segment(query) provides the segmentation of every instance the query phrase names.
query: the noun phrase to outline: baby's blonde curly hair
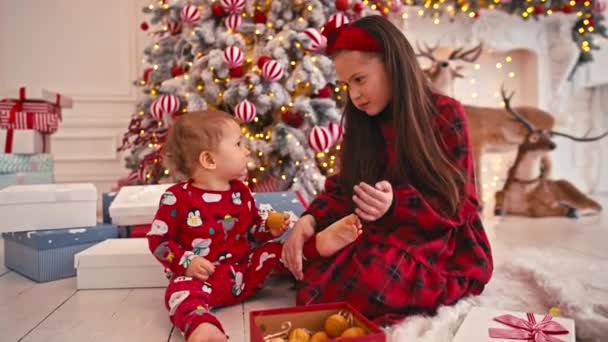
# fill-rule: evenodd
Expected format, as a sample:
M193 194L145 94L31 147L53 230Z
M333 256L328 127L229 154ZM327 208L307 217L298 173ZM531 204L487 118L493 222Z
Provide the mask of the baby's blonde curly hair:
M177 119L169 130L168 136L164 146L163 155L163 161L168 169L180 178L186 177L191 178L193 174L201 152L206 151L213 151L219 144L223 136L223 129L228 122L238 122L233 116L225 112L219 111L199 111L184 114Z

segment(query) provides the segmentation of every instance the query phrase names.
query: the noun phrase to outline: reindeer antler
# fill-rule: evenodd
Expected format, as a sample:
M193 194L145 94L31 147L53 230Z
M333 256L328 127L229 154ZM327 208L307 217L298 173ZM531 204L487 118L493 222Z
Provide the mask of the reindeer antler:
M552 135L555 135L565 137L571 139L575 141L584 142L590 142L599 140L607 136L608 136L608 131L607 131L602 134L595 137L586 138L584 137L576 137L568 134L555 131L550 131Z
M535 126L533 124L520 114L515 111L510 105L510 101L513 96L515 92L512 92L508 97L505 92L504 83L501 87L501 95L505 104L505 107L507 111L515 117L515 119L521 123L531 132L536 130Z
M424 57L428 58L432 61L435 62L437 61L435 57L433 55L434 51L439 47L439 42L434 46L433 47L429 47L425 41L424 44L424 48L420 47L419 43L417 40L416 45L418 51L421 51L415 55L418 57Z
M481 43L473 48L468 50L462 51L463 47L458 48L451 53L448 58L450 60L462 60L471 63L477 60L481 54L483 49L483 44Z

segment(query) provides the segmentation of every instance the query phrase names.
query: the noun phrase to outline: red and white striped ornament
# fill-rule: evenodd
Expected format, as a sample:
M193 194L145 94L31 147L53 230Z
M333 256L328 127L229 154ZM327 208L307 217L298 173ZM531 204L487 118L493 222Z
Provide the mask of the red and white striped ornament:
M161 107L160 106L159 98L158 98L151 104L150 109L150 113L153 118L157 120L162 120L163 114L164 113Z
M338 123L331 121L328 125L327 129L328 129L332 138L332 142L331 145L334 145L338 143L342 140L343 131L342 127Z
M159 98L160 106L163 112L165 113L172 114L179 110L180 105L180 101L178 97L174 95L164 95Z
M332 141L331 134L327 128L319 126L315 126L310 132L308 138L308 142L311 148L317 152L322 152L329 148Z
M249 122L253 121L256 115L256 109L254 104L247 100L244 100L238 104L235 108L235 114L238 118L244 122Z
M308 49L313 51L317 51L325 47L327 40L325 36L323 36L319 30L315 28L309 28L304 31L304 32L311 40L311 42L309 46L308 45Z
M182 23L179 21L170 20L166 22L167 31L173 35L178 34L182 29Z
M191 25L194 24L200 20L200 12L197 6L191 4L187 4L189 5L184 6L181 11L181 17L182 21L186 23Z
M174 95L161 95L154 101L152 105L150 110L150 114L157 120L162 120L165 114L173 114L178 110L180 106L180 102L178 97Z
M226 12L231 13L240 13L244 7L245 5L245 0L222 0L221 3L222 7Z
M329 21L334 20L336 21L336 25L335 23L336 28L337 28L349 23L350 21L346 15L342 13L336 13L330 17Z
M283 68L281 64L277 61L275 60L269 60L269 61L265 63L262 70L263 76L263 77L269 81L276 81L280 79L283 75Z
M237 14L232 14L226 18L225 24L226 28L232 31L236 31L238 28L242 23L242 19L241 15Z
M235 46L231 46L225 49L224 52L224 61L228 66L230 69L235 68L242 65L244 60L244 54L241 49Z

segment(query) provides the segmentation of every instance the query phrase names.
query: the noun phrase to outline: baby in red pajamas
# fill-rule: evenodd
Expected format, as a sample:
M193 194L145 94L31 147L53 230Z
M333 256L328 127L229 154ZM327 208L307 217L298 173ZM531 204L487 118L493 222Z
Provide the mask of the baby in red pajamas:
M239 303L252 295L264 282L269 273L280 264L279 259L282 252L282 243L269 241L285 232L288 224L288 214L278 227L268 227L261 218L250 190L240 179L246 176L249 152L244 145L239 125L231 115L221 112L191 112L178 118L170 131L165 147L165 158L174 171L189 176L190 180L168 188L162 197L151 229L147 236L151 252L172 274L165 296L165 301L172 323L182 331L188 341L226 341L226 334L219 320L210 312L211 308ZM251 241L266 242L254 249L250 246Z

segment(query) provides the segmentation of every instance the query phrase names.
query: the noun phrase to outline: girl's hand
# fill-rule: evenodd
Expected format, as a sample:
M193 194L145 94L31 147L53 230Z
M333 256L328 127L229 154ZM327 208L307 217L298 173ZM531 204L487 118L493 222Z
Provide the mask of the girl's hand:
M363 182L354 186L354 191L353 200L357 207L354 212L362 219L369 222L375 221L383 216L391 207L393 199L393 192L391 184L385 180L376 184L375 187Z
M284 261L286 266L292 273L297 280L303 280L303 249L304 243L314 235L316 222L313 216L309 215L305 215L298 220L294 226L291 233L285 242L283 246L281 259Z

